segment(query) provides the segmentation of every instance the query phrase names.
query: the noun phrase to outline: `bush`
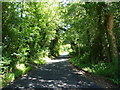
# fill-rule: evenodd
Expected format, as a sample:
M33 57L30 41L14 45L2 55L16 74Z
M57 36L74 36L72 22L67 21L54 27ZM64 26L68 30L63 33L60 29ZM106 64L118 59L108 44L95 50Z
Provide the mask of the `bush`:
M2 77L2 83L1 81L3 87L4 86L5 86L12 81L26 73L32 69L30 66L25 66L23 70L23 67L19 68L21 67L16 67L16 70L13 72L9 72L2 75L3 79ZM23 66L23 64L20 65Z

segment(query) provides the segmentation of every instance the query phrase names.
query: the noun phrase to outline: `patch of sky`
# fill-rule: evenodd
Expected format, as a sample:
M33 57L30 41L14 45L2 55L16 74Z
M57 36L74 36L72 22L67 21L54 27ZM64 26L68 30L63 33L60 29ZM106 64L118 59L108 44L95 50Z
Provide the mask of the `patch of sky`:
M59 0L59 2L63 3L63 6L67 6L67 4L70 3L68 2L72 0Z
M69 24L63 28L68 29L72 26Z

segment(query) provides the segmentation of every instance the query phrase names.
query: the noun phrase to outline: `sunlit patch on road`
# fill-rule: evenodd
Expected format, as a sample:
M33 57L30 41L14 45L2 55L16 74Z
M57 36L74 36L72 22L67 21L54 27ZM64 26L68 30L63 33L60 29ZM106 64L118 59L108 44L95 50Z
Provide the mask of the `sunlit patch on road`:
M67 61L69 57L68 54L68 52L64 52L60 54L61 55L56 58L57 59L52 60L48 58L45 58L47 64L49 64L59 62Z

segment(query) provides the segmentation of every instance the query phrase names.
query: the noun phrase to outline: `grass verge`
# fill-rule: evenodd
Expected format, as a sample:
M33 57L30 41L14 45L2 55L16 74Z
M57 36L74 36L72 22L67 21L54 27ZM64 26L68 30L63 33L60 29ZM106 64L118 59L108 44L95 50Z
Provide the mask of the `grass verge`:
M115 67L114 68L114 64L112 62L110 63L100 62L96 64L86 63L81 62L80 58L76 56L74 58L73 56L70 60L70 61L73 65L78 67L79 68L89 72L96 75L100 75L105 77L109 80L110 80L114 83L118 85L120 85L120 77L119 79L118 74Z

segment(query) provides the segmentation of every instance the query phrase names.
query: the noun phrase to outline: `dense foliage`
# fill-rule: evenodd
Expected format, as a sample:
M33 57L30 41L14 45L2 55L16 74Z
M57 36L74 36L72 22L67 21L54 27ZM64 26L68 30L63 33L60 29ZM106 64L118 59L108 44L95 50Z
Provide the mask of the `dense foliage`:
M87 68L88 71L103 75L108 77L116 83L120 83L120 80L118 80L118 75L120 76L118 72L118 64L120 63L119 59L120 47L119 43L120 41L120 30L119 32L120 27L119 23L120 17L120 12L119 14L120 8L119 3L107 3L103 2L93 3L88 2L84 3L71 3L65 4L67 3L51 2L3 2L2 5L2 30L3 28L2 35L2 61L0 61L0 68L2 69L3 79L3 84L4 84L25 73L31 69L31 64L36 65L44 64L45 62L44 57L51 57L49 58L55 57L59 55L60 51L64 50L73 52L69 54L73 56L73 57L70 61L77 66L81 68ZM71 44L67 46L60 47L66 44ZM71 46L71 51L68 47Z
M19 71L20 71L20 75L25 72L27 71L18 70L20 66L20 68L26 68L30 69L29 64L44 64L45 62L43 59L44 57L49 56L51 57L51 55L55 57L55 56L59 55L59 50L60 44L62 41L60 37L60 33L59 32L61 31L60 26L61 28L60 23L62 19L60 19L60 11L57 3L52 3L42 2L36 3L38 2L19 2L17 3L6 2L2 3L2 25L3 33L2 31L3 37L2 36L3 42L3 52L2 59L4 59L0 62L2 66L2 72L4 76L2 77L9 79L9 77L5 77L8 76L11 78L15 78L19 76L14 76L15 73Z
M72 48L74 52L73 55L74 56L73 59L71 59L71 62L79 67L84 68L91 68L89 71L96 73L101 74L108 77L113 80L116 84L120 83L119 76L120 75L118 71L119 62L119 57L118 55L120 51L119 50L119 41L120 39L118 34L120 34L118 29L120 29L120 26L118 25L119 19L119 15L120 15L118 11L120 10L119 3L104 3L106 2L92 3L87 2L83 4L75 3L69 4L66 6L65 21L70 27L67 31L66 33L67 35L67 40L68 38L71 44L71 48ZM74 55L78 55L76 56L75 57Z

